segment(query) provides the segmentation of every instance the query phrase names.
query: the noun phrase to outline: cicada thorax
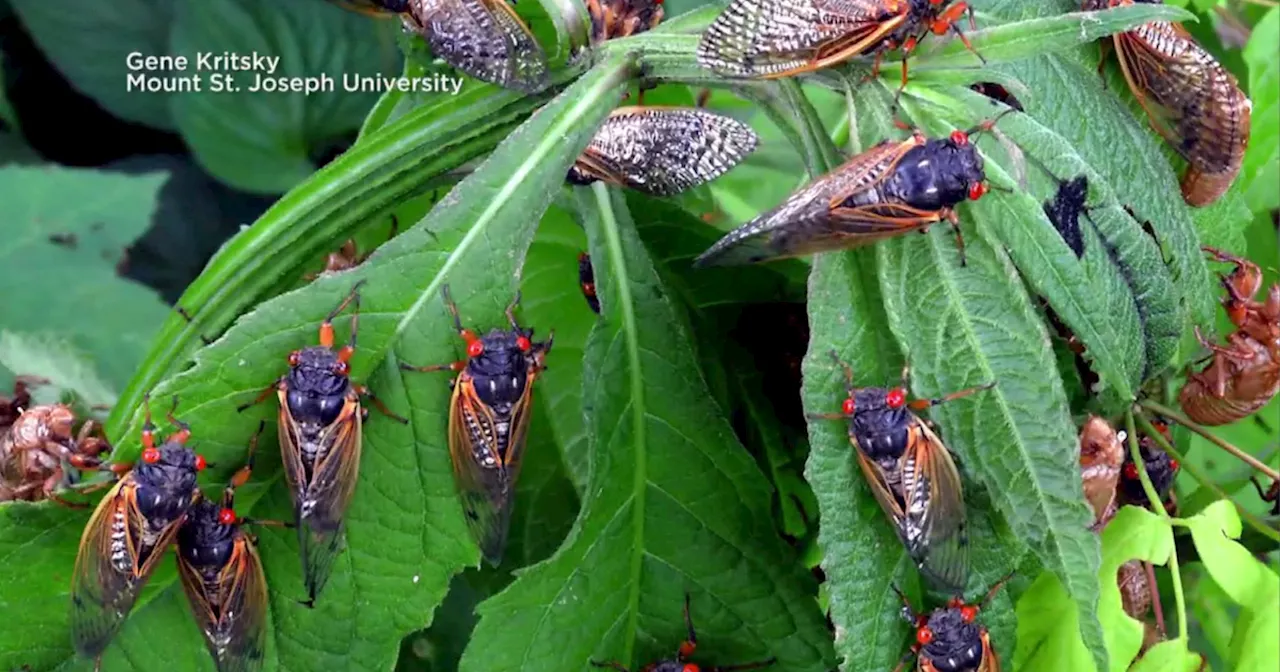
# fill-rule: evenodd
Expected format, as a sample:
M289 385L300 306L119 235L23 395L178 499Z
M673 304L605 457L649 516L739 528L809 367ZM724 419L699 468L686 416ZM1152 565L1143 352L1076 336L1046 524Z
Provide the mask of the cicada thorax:
M157 448L149 446L143 451L143 459L114 486L98 505L83 534L77 558L71 594L71 625L73 643L80 654L92 657L100 655L122 624L155 566L175 537L190 508L201 497L196 485L196 473L204 467L204 460L183 445L187 434L185 429ZM144 445L149 436L144 432Z
M1266 345L1238 331L1229 335L1226 347L1213 346L1213 353L1209 364L1202 371L1191 373L1179 394L1179 402L1184 412L1193 420L1201 425L1214 426L1228 424L1248 416L1263 408L1280 390L1280 347Z
M584 252L579 254L578 261L578 275L580 288L587 303L593 312L600 315L600 305L594 278L594 271L590 257L587 253Z
M645 32L657 26L663 18L663 0L587 0L586 5L591 21L591 44L597 45L610 39L625 37Z
M1113 517L1116 510L1117 489L1126 452L1114 427L1104 419L1091 415L1081 429L1079 438L1081 478L1085 497L1094 513L1094 528L1100 528Z
M525 23L504 0L407 0L407 11L401 15L407 30L422 35L433 54L459 70L479 80L527 93L534 93L546 87L549 80L547 60L545 53Z
M750 78L780 78L826 68L858 56L877 55L889 50L901 47L908 54L929 31L941 34L953 29L952 24L968 10L966 3L949 0L853 0L838 2L827 0L734 0L706 30L697 48L697 59L702 66L733 77Z
M1122 70L1135 96L1147 112L1157 130L1190 165L1182 181L1183 198L1189 205L1202 206L1216 201L1228 188L1240 170L1250 131L1251 103L1232 76L1178 24L1156 21L1116 34L1114 38ZM1097 9L1152 0L1085 0L1084 9Z
M715 179L735 166L756 148L759 139L751 127L735 119L696 108L681 108L631 106L615 109L593 137L582 154L568 172L566 180L574 185L586 185L598 180L657 196L670 196Z
M699 266L749 263L839 249L850 249L922 229L940 221L954 218L954 207L964 200L981 198L987 191L982 156L970 141L968 132L956 131L946 138L929 139L918 134L902 141L886 141L858 155L790 196L783 204L728 233L694 262Z
M921 637L922 630L917 629L917 643L923 643L918 653L918 669L922 672L988 672L999 669L995 653L991 648L988 632L967 609L972 607L961 605L937 609L929 615L924 625L930 635ZM927 638L927 643L919 641Z

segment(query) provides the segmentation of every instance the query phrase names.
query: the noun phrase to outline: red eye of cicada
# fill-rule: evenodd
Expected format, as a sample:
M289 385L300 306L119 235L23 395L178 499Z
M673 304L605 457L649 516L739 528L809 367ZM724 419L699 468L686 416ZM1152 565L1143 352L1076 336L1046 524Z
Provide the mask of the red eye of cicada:
M844 399L842 406L842 411L844 415L852 415L855 410L855 406L854 399L851 397Z
M467 349L467 353L469 357L473 358L481 356L484 351L484 346L482 341L478 340L475 340L468 343Z
M972 623L976 618L979 609L975 606L970 605L966 605L960 608L961 618L968 623Z
M142 460L148 464L154 464L160 460L161 455L159 449L153 447L151 448L146 448L142 453Z
M221 525L231 525L235 523L237 519L236 515L233 509L228 508L224 508L219 511L218 520Z
M1138 472L1135 463L1129 463L1124 466L1123 474L1126 479L1133 480L1138 480L1139 478Z
M527 337L523 336L519 336L516 341L518 349L526 353L530 351L532 347L532 343Z
M207 464L206 459L201 455L197 455L195 459L195 467L197 471L202 471L206 468Z
M961 146L967 145L969 140L968 136L964 131L956 130L951 133L950 138L954 144Z
M887 393L886 398L886 403L890 408L895 409L902 408L906 402L906 398L905 391L901 388L894 388Z
M295 367L299 365L300 361L300 354L297 350L290 353L288 358L288 362L291 367Z
M986 185L980 181L971 185L970 184L968 196L970 200L978 200L986 193L987 189Z
M930 628L926 626L924 626L917 629L916 638L918 643L922 645L928 645L933 640L934 634Z

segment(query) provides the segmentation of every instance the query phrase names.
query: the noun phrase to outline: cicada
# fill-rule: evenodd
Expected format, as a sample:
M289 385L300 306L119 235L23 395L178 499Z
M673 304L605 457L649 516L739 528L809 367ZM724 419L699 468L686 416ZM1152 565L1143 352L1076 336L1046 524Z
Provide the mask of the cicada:
M981 82L970 85L970 89L994 100L1001 102L1009 107L1019 111L1024 111L1022 103L1002 85L994 82Z
M239 407L239 412L268 398L274 390L279 400L278 433L286 480L292 493L305 585L309 595L304 604L311 606L326 583L341 545L343 520L355 490L360 459L362 424L369 412L360 403L365 396L386 415L403 423L407 420L388 411L367 387L351 383L349 364L355 352L359 309L359 291L361 280L322 323L319 329L319 345L292 351L288 357L289 371L266 389L255 400ZM335 337L332 321L349 305L354 303L348 344L334 351Z
M586 6L592 23L591 44L597 45L610 39L625 37L645 32L657 26L663 18L663 0L586 0Z
M1085 498L1094 512L1094 529L1099 529L1114 516L1116 509L1117 488L1125 453L1118 434L1112 425L1100 417L1090 416L1081 429L1079 438L1081 475Z
M640 107L632 106L615 109L568 172L567 179L571 184L584 185L598 180L658 196L673 195L715 179L735 166L756 148L759 139L750 127L742 122L697 108Z
M1260 498L1265 502L1273 504L1270 512L1272 516L1280 515L1280 480L1272 481L1271 485L1265 490L1255 476L1251 476L1250 480L1257 491Z
M661 660L647 665L640 672L713 672L733 672L765 668L774 664L777 659L772 657L763 661L727 666L702 666L687 661L695 653L697 646L697 638L690 612L690 596L686 592L685 597L683 614L687 632L687 639L680 644L673 658ZM611 668L620 672L629 672L628 668L616 661L602 662L592 660L591 664L596 667Z
M92 420L83 421L78 432L74 431L76 416L71 407L63 404L31 406L21 413L7 430L0 428L0 501L50 499L64 505L76 507L83 506L62 500L56 491L69 482L68 468L79 470L97 470L101 464L100 456L112 449L105 439L95 435L96 423ZM29 398L24 389L15 396Z
M1158 495L1168 510L1177 506L1171 490L1180 466L1178 461L1163 451L1152 437L1140 433L1138 439L1139 451L1142 456L1145 469ZM1141 482L1138 468L1130 452L1126 449L1124 463L1122 467L1117 506L1132 505L1147 508L1150 503ZM1166 442L1172 444L1172 435L1168 426L1163 420L1153 419L1152 424Z
M141 461L123 476L101 501L89 521L81 538L71 586L70 620L73 645L81 655L95 658L101 655L128 615L140 591L186 519L190 507L201 498L196 485L197 473L206 467L205 459L184 446L191 435L190 427L174 417L178 399L166 417L178 429L157 447L148 398L144 398L145 420L141 435L142 446ZM113 472L128 469L127 465L113 465Z
M1133 93L1146 112L1154 128L1189 164L1181 185L1185 202L1193 206L1204 206L1216 201L1228 188L1241 168L1250 130L1251 103L1232 75L1192 38L1180 24L1155 21L1115 34L1113 38L1122 71ZM1083 9L1094 10L1154 0L1083 0Z
M739 264L861 246L926 228L945 219L959 233L954 207L965 200L978 200L988 191L982 158L970 137L994 124L994 119L968 131L955 130L947 138L929 139L918 133L903 141L885 141L862 153L791 195L783 204L728 233L695 261L695 266Z
M237 516L234 509L234 491L249 479L258 437L256 433L250 443L246 465L235 474L224 491L221 505L208 500L202 500L195 504L177 536L179 577L207 646L220 672L248 672L261 669L264 658L267 616L267 590L263 567L253 540L242 526L252 523L264 524L268 521L250 521Z
M346 241L337 251L329 253L326 257L324 268L321 272L307 275L307 279L314 280L318 278L343 272L352 269L364 262L373 252L360 253L354 238ZM393 214L391 218L392 222L388 237L388 241L397 234L399 223L397 217Z
M594 278L594 271L590 257L586 252L578 254L578 270L579 284L583 295L588 305L594 313L600 314L600 305Z
M696 49L699 65L729 76L744 78L782 78L826 68L858 56L875 55L873 72L878 74L880 61L885 52L900 47L907 56L930 31L937 35L954 31L971 51L973 46L954 23L968 12L971 29L974 25L972 11L966 2L945 0L735 0L708 27ZM905 58L902 69L902 87L907 83L907 68Z
M901 671L911 657L916 656L916 672L1000 672L999 657L991 644L988 630L977 620L980 610L986 606L1011 575L1007 575L994 585L979 604L968 604L960 597L953 598L946 605L927 614L915 613L905 595L894 586L903 603L903 616L915 629L915 643L895 668L895 672Z
M847 421L849 438L864 476L909 554L927 580L942 590L962 591L968 578L968 546L965 508L960 475L949 451L938 436L911 409L920 410L989 389L994 383L973 387L935 399L907 400L906 385L908 370L904 367L902 387L891 388L854 388L852 369L832 351L830 356L844 370L848 395L839 414L812 415L810 419L837 419Z
M379 17L399 16L406 30L422 36L433 54L455 68L479 80L527 93L534 93L546 87L549 80L546 55L528 27L505 0L335 0L336 4L364 14Z
M451 364L418 366L401 363L401 369L422 372L449 370L459 373L451 384L448 441L456 484L469 529L487 561L496 566L502 559L532 410L532 392L534 383L545 367L545 356L551 350L554 333L544 342L532 341L533 329L519 327L513 312L519 301L518 294L505 312L511 329L494 329L482 337L463 327L458 310L445 285L442 289L444 303L453 320L457 332L466 344L466 359Z
M1214 344L1203 336L1197 327L1196 334L1201 344L1212 352L1210 364L1202 371L1190 373L1179 395L1179 403L1189 418L1202 425L1211 426L1224 425L1249 416L1265 406L1280 390L1280 345L1274 342L1267 344L1252 338L1240 330L1229 335L1225 347Z

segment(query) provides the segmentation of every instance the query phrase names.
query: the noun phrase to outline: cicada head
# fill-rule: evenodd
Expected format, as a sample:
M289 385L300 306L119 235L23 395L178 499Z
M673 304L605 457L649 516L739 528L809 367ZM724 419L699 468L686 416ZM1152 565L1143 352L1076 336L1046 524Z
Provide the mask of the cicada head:
M1162 501L1167 500L1180 464L1156 445L1154 440L1147 436L1141 436L1139 442L1139 447L1145 463L1145 467L1155 489ZM1137 467L1133 461L1130 453L1126 451L1125 460L1121 473L1121 483L1123 498L1126 503L1146 504L1147 497L1143 489ZM1158 423L1157 428L1163 434L1168 430Z
M472 377L476 393L482 402L500 413L508 412L521 398L529 381L529 373L541 368L540 354L544 344L531 341L533 329L518 328L510 330L494 329L486 335L468 343L467 373Z
M909 427L912 417L906 406L905 390L901 388L888 389L872 387L854 389L852 397L846 398L842 411L849 416L849 431L861 451L874 460L897 459L906 451L909 440Z
M196 492L197 472L204 468L204 459L180 443L169 441L155 449L144 451L142 460L134 467L133 478L136 486L135 495L139 511L152 527L159 528L176 520L189 510Z
M976 621L978 609L972 605L954 605L935 610L924 623L917 627L916 640L921 647L919 652L921 667L939 672L977 672L982 669L986 653L985 628Z
M340 353L323 346L312 346L292 353L289 360L290 368L287 379L287 402L291 416L305 432L330 425L337 419L344 405L350 386L348 363L340 357Z
M983 169L983 159L964 131L956 131L946 138L929 140L905 153L884 186L886 193L917 209L934 211L953 207L966 200L976 200L986 193L985 173Z
M217 575L230 559L234 548L236 532L234 514L229 522L224 515L224 510L217 503L207 500L202 500L192 507L187 520L178 532L178 548L184 560L207 577L211 578Z

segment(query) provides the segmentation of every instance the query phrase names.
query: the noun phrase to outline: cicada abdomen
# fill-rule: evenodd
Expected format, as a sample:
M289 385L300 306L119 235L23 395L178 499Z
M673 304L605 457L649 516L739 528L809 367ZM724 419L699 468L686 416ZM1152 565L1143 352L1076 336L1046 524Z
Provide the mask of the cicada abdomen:
M156 446L148 399L146 406L141 459L102 499L82 535L72 581L70 615L72 642L78 653L90 657L99 657L120 628L157 563L173 541L191 506L201 498L196 486L197 472L205 468L205 459L185 447L191 430L169 412L168 419L180 429Z
M1240 169L1248 140L1251 120L1251 103L1234 78L1178 24L1156 20L1114 35L1114 42L1124 76L1157 131L1190 164L1182 180L1183 199L1192 206L1204 206L1216 201L1229 187ZM1143 0L1084 0L1084 9L1098 9L1132 4Z
M546 55L525 23L504 0L407 0L408 11L402 15L406 28L423 36L433 54L459 70L479 80L527 93L534 93L546 87L549 81Z
M902 141L886 141L860 154L791 195L784 203L728 233L694 261L696 266L741 264L862 246L923 229L943 220L958 222L953 209L962 201L980 199L987 191L982 157L971 141L970 136L994 122L990 122L970 131L955 131L945 138L928 139L918 134Z
M567 179L571 184L584 185L598 180L658 196L674 195L717 178L738 164L757 147L758 137L748 125L734 119L695 108L638 107L633 106L615 109L568 172Z
M782 78L826 68L859 56L875 55L874 71L878 73L879 63L884 52L901 47L907 55L929 31L941 35L953 30L968 45L968 41L954 23L968 11L972 25L972 14L966 2L903 0L734 0L706 30L696 50L699 65L725 75L742 78ZM907 68L904 60L902 75L903 87L907 80Z
M534 383L545 367L545 357L552 347L553 334L544 342L532 341L533 329L520 327L513 314L519 297L506 309L510 329L494 329L482 337L464 326L446 285L442 290L444 302L453 319L457 332L466 344L467 359L449 364L418 366L401 363L401 369L422 372L449 370L459 373L452 383L449 419L448 441L456 485L470 532L488 562L496 566L502 560L532 409L532 392Z
M903 387L888 389L875 387L857 388L853 386L852 371L833 351L830 356L845 370L847 394L840 414L810 416L816 419L840 419L848 422L848 433L859 465L872 491L911 557L927 581L938 590L962 591L968 579L968 546L966 513L960 476L950 452L938 437L911 409L922 409L989 389L993 384L974 387L939 398L908 401L905 386L907 371L903 371Z
M234 491L249 479L257 438L256 434L250 446L247 465L237 473L224 491L221 505L204 499L195 505L177 535L179 576L194 615L219 672L252 672L261 669L265 657L267 590L263 567L253 540L242 526L250 522L237 516L234 509Z

